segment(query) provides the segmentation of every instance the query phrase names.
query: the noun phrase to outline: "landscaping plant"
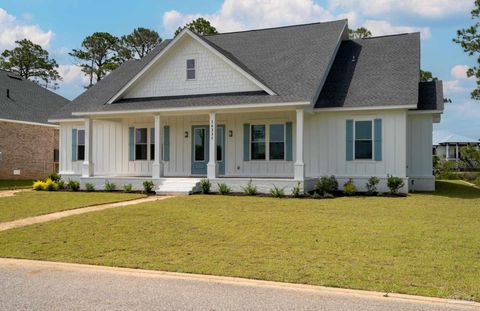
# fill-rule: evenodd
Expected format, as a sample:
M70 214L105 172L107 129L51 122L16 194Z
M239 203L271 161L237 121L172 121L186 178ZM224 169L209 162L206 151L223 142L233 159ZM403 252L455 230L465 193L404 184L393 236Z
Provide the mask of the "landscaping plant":
M302 193L301 192L301 182L298 182L297 185L295 185L292 189L292 197L297 198L301 197Z
M356 195L357 189L352 179L349 179L344 185L343 193L348 196Z
M316 183L315 188L315 192L322 196L324 196L328 194L333 195L337 190L338 192L338 182L334 176L333 175L329 177L324 176L324 177L319 178L321 179Z
M125 184L123 187L123 191L126 193L128 193L132 192L132 185L130 182L129 184Z
M55 172L51 172L53 173L49 174L48 179L50 179L54 182L57 183L61 180L61 176L57 173Z
M224 183L219 183L218 185L219 193L223 195L227 195L231 193L231 188L226 185L228 184Z
M258 190L256 186L254 185L253 184L251 180L250 180L248 184L244 187L242 187L244 195L245 194L251 196L255 196L258 192Z
M201 193L204 194L209 194L210 192L211 187L211 183L208 178L204 178L200 181L200 185Z
M387 175L388 177L387 181L387 185L390 190L390 193L393 194L398 194L398 191L404 186L404 182L402 178L393 176L391 175Z
M85 187L86 191L90 192L95 191L95 188L93 184L91 183L85 183Z
M47 191L54 191L58 190L58 184L53 181L52 179L48 178L47 179L44 184L43 188Z
M273 188L270 190L270 194L274 197L279 198L281 198L285 196L285 193L284 188L279 188L274 185L273 184Z
M33 190L40 191L44 190L45 184L45 182L40 180L33 182Z
M80 188L80 183L77 181L73 180L69 180L67 184L67 188L71 190L72 191L78 191Z
M116 185L115 183L111 183L107 181L108 182L106 182L104 187L105 191L110 192L112 192L116 190Z
M145 193L149 193L152 192L154 185L153 181L152 181L146 180L148 181L144 181L143 184L144 189Z
M378 193L377 188L378 183L379 185L380 180L378 177L374 176L373 176L369 178L367 184L366 183L367 193L369 195L375 195Z

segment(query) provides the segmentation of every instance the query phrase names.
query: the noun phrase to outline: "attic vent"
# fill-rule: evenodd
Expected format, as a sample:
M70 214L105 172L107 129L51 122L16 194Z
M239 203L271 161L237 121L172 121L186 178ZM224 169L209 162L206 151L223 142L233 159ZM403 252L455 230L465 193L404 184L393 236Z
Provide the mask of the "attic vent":
M9 77L16 80L22 80L22 78L18 76L10 74L8 74Z

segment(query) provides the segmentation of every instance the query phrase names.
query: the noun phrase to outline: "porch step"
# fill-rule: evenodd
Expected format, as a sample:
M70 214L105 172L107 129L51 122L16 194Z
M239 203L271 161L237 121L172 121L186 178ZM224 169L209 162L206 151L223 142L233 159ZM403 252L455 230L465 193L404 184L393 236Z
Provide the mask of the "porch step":
M199 187L200 179L196 178L164 178L159 181L159 185L155 193L161 195L172 194L189 194L198 191Z

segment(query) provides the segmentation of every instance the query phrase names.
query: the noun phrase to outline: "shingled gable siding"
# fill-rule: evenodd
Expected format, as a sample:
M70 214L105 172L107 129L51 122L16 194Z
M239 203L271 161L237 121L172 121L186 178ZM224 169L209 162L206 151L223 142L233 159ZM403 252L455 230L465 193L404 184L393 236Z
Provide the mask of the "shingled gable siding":
M0 161L0 179L39 179L45 177L54 170L54 149L58 149L58 129L46 126L16 123L12 122L4 122L0 121L0 151L4 155ZM20 170L20 175L13 175L13 170Z
M134 84L126 93L125 98L130 98L183 95L219 93L254 91L262 90L260 88L216 55L190 37L185 36L167 55L151 68L147 74L139 79L139 83ZM186 75L186 59L195 59L196 71L195 79L191 80L187 80Z

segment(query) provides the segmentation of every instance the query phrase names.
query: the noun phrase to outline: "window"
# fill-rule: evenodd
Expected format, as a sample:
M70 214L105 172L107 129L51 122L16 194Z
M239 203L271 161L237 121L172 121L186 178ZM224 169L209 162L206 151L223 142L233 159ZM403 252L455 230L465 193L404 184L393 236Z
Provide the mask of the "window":
M150 159L153 160L154 160L155 156L155 130L156 129L152 128L150 130Z
M135 159L138 160L147 160L147 150L148 146L147 141L147 128L136 128L135 131Z
M195 63L195 59L187 59L186 62L186 74L187 80L194 80L196 77Z
M252 125L251 128L251 159L254 160L265 160L266 158L266 126L264 125Z
M373 159L373 146L372 121L355 121L355 146L354 144L355 151L355 159L364 160L366 159L369 160Z
M77 133L77 160L85 160L85 130L78 130Z
M271 124L270 127L269 151L269 160L285 160L285 128L283 124Z

